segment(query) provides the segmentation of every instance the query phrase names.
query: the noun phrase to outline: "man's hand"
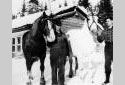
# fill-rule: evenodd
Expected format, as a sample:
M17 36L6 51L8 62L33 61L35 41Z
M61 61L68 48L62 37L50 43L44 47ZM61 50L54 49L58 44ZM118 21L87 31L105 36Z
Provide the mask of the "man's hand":
M98 34L99 37L102 33L102 30L98 30L97 34Z

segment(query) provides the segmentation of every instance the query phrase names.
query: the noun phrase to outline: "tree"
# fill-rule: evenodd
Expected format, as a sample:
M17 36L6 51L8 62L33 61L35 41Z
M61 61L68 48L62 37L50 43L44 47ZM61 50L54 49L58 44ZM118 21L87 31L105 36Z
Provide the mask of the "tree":
M27 9L28 14L32 14L40 11L41 9L42 11L42 9L38 1L39 0L31 0L29 1L26 11Z
M99 23L103 25L105 23L105 19L108 17L113 17L113 7L111 1L112 0L101 0L99 7L99 11L98 15L99 19Z
M66 0L65 1L64 6L67 6L68 5Z
M37 5L39 5L39 4L38 0L30 0L29 3L33 3Z
M45 10L49 9L47 8L47 4L45 3L44 11Z
M26 9L25 0L24 0L22 10L21 9L22 15L20 16L24 16L24 14L26 11Z
M84 6L86 9L89 5L88 0L79 0L79 4L80 6Z

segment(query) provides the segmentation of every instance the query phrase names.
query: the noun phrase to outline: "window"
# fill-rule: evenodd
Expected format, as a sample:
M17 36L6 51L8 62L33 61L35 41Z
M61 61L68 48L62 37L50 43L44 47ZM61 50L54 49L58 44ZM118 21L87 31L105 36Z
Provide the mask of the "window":
M15 44L15 38L12 38L12 44Z
M21 50L21 46L19 44L17 47L17 51L20 52Z
M17 37L18 44L22 43L21 42L21 38L19 37Z
M15 46L12 46L12 52L15 52Z

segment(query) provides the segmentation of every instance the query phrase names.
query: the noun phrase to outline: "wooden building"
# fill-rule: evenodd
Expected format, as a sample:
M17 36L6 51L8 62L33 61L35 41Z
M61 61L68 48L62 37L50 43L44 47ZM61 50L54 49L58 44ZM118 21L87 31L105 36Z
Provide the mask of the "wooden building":
M40 13L31 14L24 17L20 17L16 19L12 20L12 57L18 56L22 56L23 55L22 46L22 38L23 34L29 30L30 30L31 27L33 22L39 17L41 16L42 12L38 12Z
M12 20L12 57L18 56L22 56L23 55L22 46L22 38L23 34L31 28L33 23L37 18L41 16L42 12L38 12L38 13L28 15L24 17L22 17ZM77 8L81 11L76 12L75 8L73 12L75 13L74 16L69 17L71 16L67 17L69 18L63 19L61 20L62 24L61 28L65 31L63 32L66 32L71 29L79 29L83 26L84 22L85 17L84 19L84 17L87 12L86 11L84 8L79 7ZM57 10L53 11L53 14L55 14L63 10L66 10L72 7L64 7L66 8L61 8ZM66 15L69 13L67 11L66 14L64 12L64 15ZM46 11L47 14L48 13L50 11ZM70 13L69 14L70 16Z

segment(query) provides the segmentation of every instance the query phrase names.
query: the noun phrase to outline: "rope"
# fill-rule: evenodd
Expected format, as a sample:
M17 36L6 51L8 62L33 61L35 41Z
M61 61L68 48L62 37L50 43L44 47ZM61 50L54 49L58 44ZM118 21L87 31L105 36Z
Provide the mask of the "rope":
M92 8L88 7L90 8L90 13L91 11L93 21L91 25L89 27L88 19L87 21L89 30L90 30L93 23L94 23L98 26L97 27L98 32L100 28L102 30L101 28L96 22L94 18L95 15L94 14L92 11Z

